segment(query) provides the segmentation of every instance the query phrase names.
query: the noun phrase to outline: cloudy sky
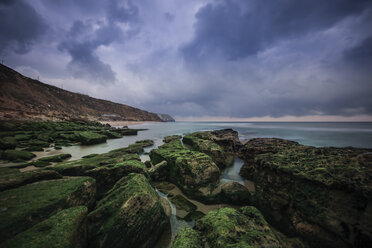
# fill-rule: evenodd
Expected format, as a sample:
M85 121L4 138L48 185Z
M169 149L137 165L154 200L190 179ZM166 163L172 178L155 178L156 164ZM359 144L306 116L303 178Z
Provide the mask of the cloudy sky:
M0 0L0 58L7 65L26 75L65 89L142 108L154 112L171 114L179 120L210 119L251 119L302 118L308 120L317 120L323 117L338 119L372 120L372 0L364 0L173 0Z

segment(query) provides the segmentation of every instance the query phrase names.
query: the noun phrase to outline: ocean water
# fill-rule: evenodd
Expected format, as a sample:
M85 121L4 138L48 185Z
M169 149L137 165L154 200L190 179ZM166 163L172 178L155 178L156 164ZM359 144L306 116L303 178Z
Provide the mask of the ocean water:
M175 122L173 123L148 123L130 126L133 128L144 128L148 130L138 132L138 136L126 136L120 139L112 139L102 144L87 146L77 146L65 147L61 150L53 150L37 154L40 156L53 155L61 153L70 153L73 159L78 159L86 155L94 153L104 153L111 150L127 146L139 140L148 139L154 140L155 146L145 149L148 151L162 144L162 139L166 136L176 134L182 135L191 132L231 128L239 132L239 137L241 140L259 137L276 137L296 141L305 145L318 146L327 146L344 147L348 146L372 148L372 123L340 122L242 122ZM145 154L141 159L145 160L149 158Z

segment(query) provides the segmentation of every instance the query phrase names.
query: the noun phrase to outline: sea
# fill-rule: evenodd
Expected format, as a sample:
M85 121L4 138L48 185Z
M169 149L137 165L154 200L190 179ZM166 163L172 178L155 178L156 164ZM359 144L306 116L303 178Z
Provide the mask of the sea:
M229 128L238 131L240 140L242 140L260 137L274 137L286 139L298 142L301 144L319 147L325 146L342 147L352 146L355 147L372 148L372 122L177 122L157 123L147 123L129 126L130 128L147 129L143 131L139 131L137 136L125 136L119 139L111 139L102 144L87 146L75 146L65 147L61 150L54 150L43 152L40 156L52 155L60 153L70 153L72 156L71 160L80 158L83 156L94 153L103 153L132 144L139 140L148 139L154 140L155 146L146 149L150 150L155 148L163 143L162 141L165 136L177 134L182 135L190 132L224 129ZM142 158L146 160L146 154Z

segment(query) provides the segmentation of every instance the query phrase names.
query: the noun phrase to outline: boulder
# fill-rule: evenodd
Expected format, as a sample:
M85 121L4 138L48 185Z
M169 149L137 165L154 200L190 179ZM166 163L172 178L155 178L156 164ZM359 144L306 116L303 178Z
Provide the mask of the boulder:
M196 231L188 227L184 227L186 228L183 228L178 232L172 245L172 248L202 248L203 246L201 243L199 235Z
M220 169L224 169L225 168L232 163L233 159L234 158L230 155L224 152L224 150L216 143L212 140L212 136L210 132L195 132L197 133L188 134L183 137L183 143L189 145L193 150L201 152L206 154L210 156Z
M182 137L179 135L171 135L173 136L168 136L164 137L163 141L165 142L163 143L168 143L174 140L180 140Z
M198 231L204 243L208 245L208 247L222 248L229 247L244 247L248 248L271 247L282 247L280 243L271 229L259 211L253 207L244 207L239 210L231 208L223 208L211 211L202 218L197 221L195 227L196 231Z
M211 194L211 191L215 188L219 181L220 171L216 164L213 161L207 154L195 151L192 151L184 147L179 140L174 140L161 146L157 149L152 150L150 153L150 157L153 164L156 164L166 160L169 166L169 170L167 180L177 185L184 192L188 195L197 198L205 198L205 196ZM205 188L207 192L203 192L201 188Z
M95 201L95 180L89 177L74 177L70 178L42 181L26 185L16 188L0 192L0 220L0 243L44 220L61 210L75 206L84 205L91 208Z
M21 150L23 151L17 150L6 150L2 152L0 152L0 157L1 159L10 161L15 162L21 162L29 160L35 157L36 157L36 155L28 151Z
M148 170L148 172L150 176L153 181L163 181L167 179L167 176L169 171L169 167L167 161L163 161L155 165Z
M227 182L221 186L221 193L222 201L226 203L243 206L243 205L247 205L251 203L251 197L250 193L247 188L243 185L239 183L235 182Z
M56 154L58 155L49 156L40 158L39 160L38 158L38 161L49 162L61 162L69 158L71 158L71 154Z
M264 214L270 223L283 232L292 236L299 235L315 247L368 247L372 242L372 186L372 173L370 169L372 165L372 149L322 147L324 148L319 148L301 145L296 142L279 139L252 139L247 142L241 150L241 156L246 160L239 174L255 183L255 192L252 198L254 203Z
M169 220L165 213L159 196L149 183L144 175L132 173L118 181L112 189L98 202L96 207L88 216L90 231L90 247L151 247L157 240L166 226Z
M225 152L232 152L230 153L236 152L240 149L241 145L238 135L238 132L231 129L221 129L223 130L218 130L212 131L210 132L212 136L212 140L223 148Z
M79 138L80 142L84 145L89 145L102 143L106 142L107 138L106 136L96 133L89 131L84 131L79 133Z
M44 180L57 179L63 178L61 177L63 176L54 171L40 170L21 172L17 169L9 168L0 168L0 191L2 191L22 186L31 183Z
M23 232L22 232L0 245L4 248L49 248L53 247L76 248L81 248L86 246L86 224L85 220L88 210L86 206L78 206L63 210L43 221L37 224Z

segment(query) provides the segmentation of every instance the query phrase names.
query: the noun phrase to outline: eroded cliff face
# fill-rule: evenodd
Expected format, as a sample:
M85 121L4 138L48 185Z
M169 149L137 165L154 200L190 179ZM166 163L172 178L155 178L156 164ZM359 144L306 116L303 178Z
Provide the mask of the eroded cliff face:
M295 142L279 139L252 139L245 144L240 151L240 155L244 158L245 162L240 173L244 178L254 181L256 190L253 197L254 204L260 209L271 224L291 235L299 235L305 239L314 247L368 247L372 242L372 150L368 149L344 148L318 148L301 145Z
M77 119L100 120L109 121L107 120L138 121L164 121L156 114L126 105L94 98L83 94L75 93L58 88L24 76L13 70L3 65L0 65L0 120L70 120Z

